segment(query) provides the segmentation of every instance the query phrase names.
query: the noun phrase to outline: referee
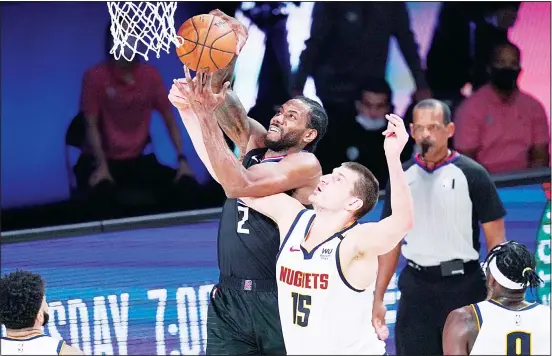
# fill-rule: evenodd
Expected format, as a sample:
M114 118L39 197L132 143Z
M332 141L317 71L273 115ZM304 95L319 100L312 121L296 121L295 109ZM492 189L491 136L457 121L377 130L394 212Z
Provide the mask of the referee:
M413 122L410 126L412 137L421 150L420 154L403 164L412 193L415 213L413 229L406 235L401 250L401 244L387 254L379 257L379 268L376 285L373 314L373 324L381 338L386 338L384 295L391 278L397 267L400 251L407 260L407 266L401 271L398 284L401 295L399 303L395 331L397 355L443 355L442 344L442 334L447 315L454 309L484 300L487 294L485 277L479 263L479 223L481 223L489 249L506 240L503 217L506 213L488 173L481 165L467 157L448 149L447 140L454 135L454 125L451 121L450 110L446 104L434 99L420 101L414 108ZM381 219L391 216L389 185Z

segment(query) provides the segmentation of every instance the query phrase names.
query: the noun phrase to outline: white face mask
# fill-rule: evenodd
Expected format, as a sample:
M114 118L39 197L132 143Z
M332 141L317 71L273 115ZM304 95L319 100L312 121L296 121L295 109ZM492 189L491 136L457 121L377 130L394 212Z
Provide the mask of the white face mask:
M356 118L357 123L359 123L365 130L370 131L374 131L379 130L387 125L387 120L384 118L373 118L358 114Z

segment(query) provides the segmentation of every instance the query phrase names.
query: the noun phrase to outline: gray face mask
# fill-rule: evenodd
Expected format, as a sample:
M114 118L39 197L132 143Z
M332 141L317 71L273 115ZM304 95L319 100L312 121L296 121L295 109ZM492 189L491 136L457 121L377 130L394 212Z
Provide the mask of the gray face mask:
M370 131L374 131L379 130L387 125L387 120L384 118L373 118L359 114L356 117L356 122L360 124L365 130Z

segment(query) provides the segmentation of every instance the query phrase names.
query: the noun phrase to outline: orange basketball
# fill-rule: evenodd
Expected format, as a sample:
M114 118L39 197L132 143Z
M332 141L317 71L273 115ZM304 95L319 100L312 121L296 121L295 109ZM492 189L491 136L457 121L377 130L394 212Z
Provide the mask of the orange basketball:
M208 14L202 14L191 18L184 22L178 31L178 35L184 39L183 43L176 51L181 61L189 68L194 71L201 70L208 72L214 72L227 66L231 61L234 58L237 44L237 36L231 28L229 24L219 17Z

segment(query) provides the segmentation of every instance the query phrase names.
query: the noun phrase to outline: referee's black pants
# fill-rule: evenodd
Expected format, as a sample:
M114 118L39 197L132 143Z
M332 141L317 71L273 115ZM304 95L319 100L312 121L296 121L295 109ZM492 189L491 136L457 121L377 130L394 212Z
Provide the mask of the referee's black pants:
M477 263L477 267L465 271L463 275L444 277L424 271L420 271L410 266L406 266L400 274L398 284L401 295L399 302L397 317L395 328L396 352L398 356L415 355L425 355L430 356L443 355L442 340L443 328L449 313L458 308L485 300L487 295L486 280L485 276L477 261L473 261L469 264Z

